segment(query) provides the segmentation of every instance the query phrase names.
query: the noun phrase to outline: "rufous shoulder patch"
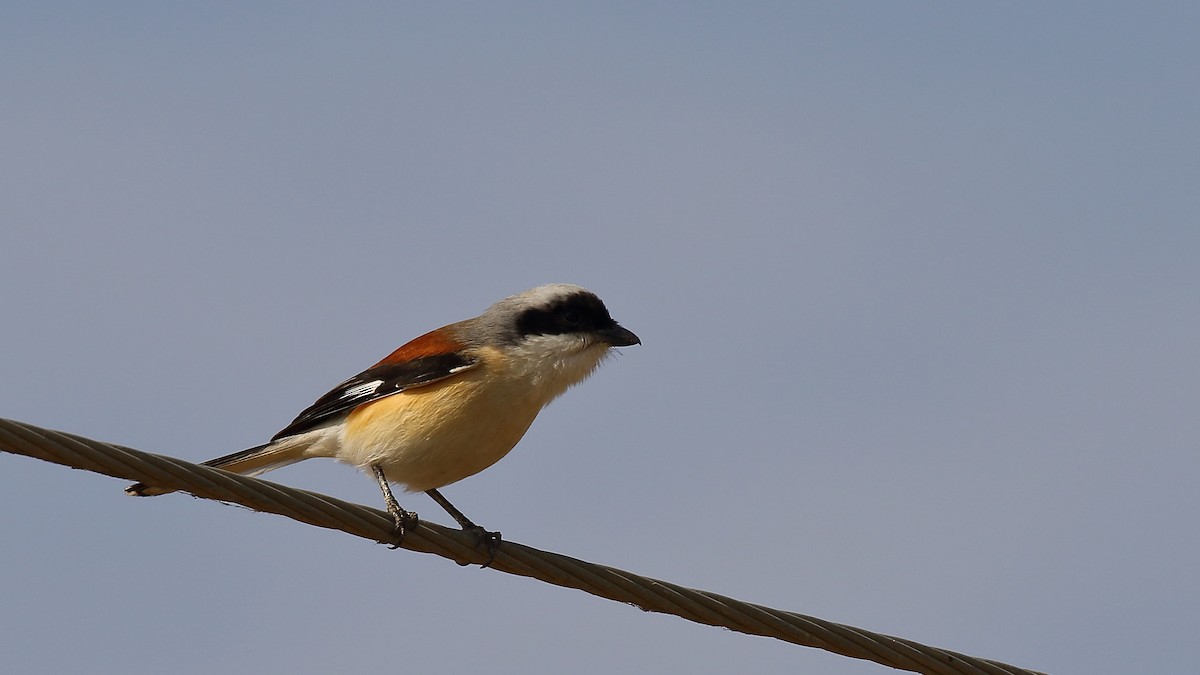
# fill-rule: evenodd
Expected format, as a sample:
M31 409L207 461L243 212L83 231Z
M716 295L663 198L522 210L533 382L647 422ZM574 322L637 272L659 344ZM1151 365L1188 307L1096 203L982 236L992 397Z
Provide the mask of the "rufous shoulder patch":
M429 332L412 340L401 346L378 362L375 366L403 363L420 358L454 353L462 349L464 345L452 337L449 331L444 328Z

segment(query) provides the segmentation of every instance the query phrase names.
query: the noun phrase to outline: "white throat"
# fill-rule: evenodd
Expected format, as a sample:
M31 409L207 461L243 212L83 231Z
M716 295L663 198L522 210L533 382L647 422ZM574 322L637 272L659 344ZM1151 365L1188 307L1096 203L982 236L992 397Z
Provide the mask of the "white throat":
M577 334L529 335L510 351L510 375L524 381L542 399L544 405L563 393L570 387L587 378L597 367L609 352L608 345Z

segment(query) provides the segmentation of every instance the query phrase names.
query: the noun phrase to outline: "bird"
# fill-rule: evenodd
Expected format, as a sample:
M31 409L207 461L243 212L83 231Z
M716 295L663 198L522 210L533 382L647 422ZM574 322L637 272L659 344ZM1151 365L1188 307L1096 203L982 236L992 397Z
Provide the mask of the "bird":
M203 465L252 476L311 458L333 458L370 472L380 487L399 540L420 522L416 513L403 509L392 494L392 482L411 493L424 492L451 515L464 530L481 538L488 548L490 563L501 540L500 532L490 532L475 524L440 494L439 489L485 470L508 454L519 442L541 410L569 388L590 376L615 348L641 344L639 337L616 322L598 296L581 286L559 283L542 285L498 301L476 317L446 325L407 342L370 367L332 388L265 444L206 461ZM138 482L125 490L128 495L149 497L174 491Z

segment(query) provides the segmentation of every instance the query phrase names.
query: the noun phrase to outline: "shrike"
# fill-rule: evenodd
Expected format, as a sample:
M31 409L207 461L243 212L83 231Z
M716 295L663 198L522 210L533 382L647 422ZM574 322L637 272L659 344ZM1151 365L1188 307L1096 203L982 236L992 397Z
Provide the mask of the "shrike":
M369 470L377 480L400 536L419 522L416 514L400 508L388 484L393 481L411 492L424 491L465 529L481 536L492 553L501 537L474 524L439 493L437 489L478 473L501 459L517 444L542 408L570 387L589 376L614 347L641 344L638 336L614 322L604 304L594 293L575 285L550 283L497 302L479 316L442 327L406 343L373 366L335 387L303 412L266 444L207 461L205 465L251 476L313 457L329 457ZM128 494L144 497L172 491L139 483L126 488Z

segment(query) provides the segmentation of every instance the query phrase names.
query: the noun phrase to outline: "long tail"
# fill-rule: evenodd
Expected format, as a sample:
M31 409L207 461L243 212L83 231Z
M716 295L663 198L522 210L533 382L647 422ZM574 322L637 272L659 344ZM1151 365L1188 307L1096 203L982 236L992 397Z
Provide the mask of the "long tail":
M286 442L297 437L291 437L274 442L262 445L203 462L204 466L219 468L244 475L253 476L300 461L307 458L304 452L306 445ZM153 496L171 493L171 489L159 488L142 483L135 483L124 490L130 496Z

